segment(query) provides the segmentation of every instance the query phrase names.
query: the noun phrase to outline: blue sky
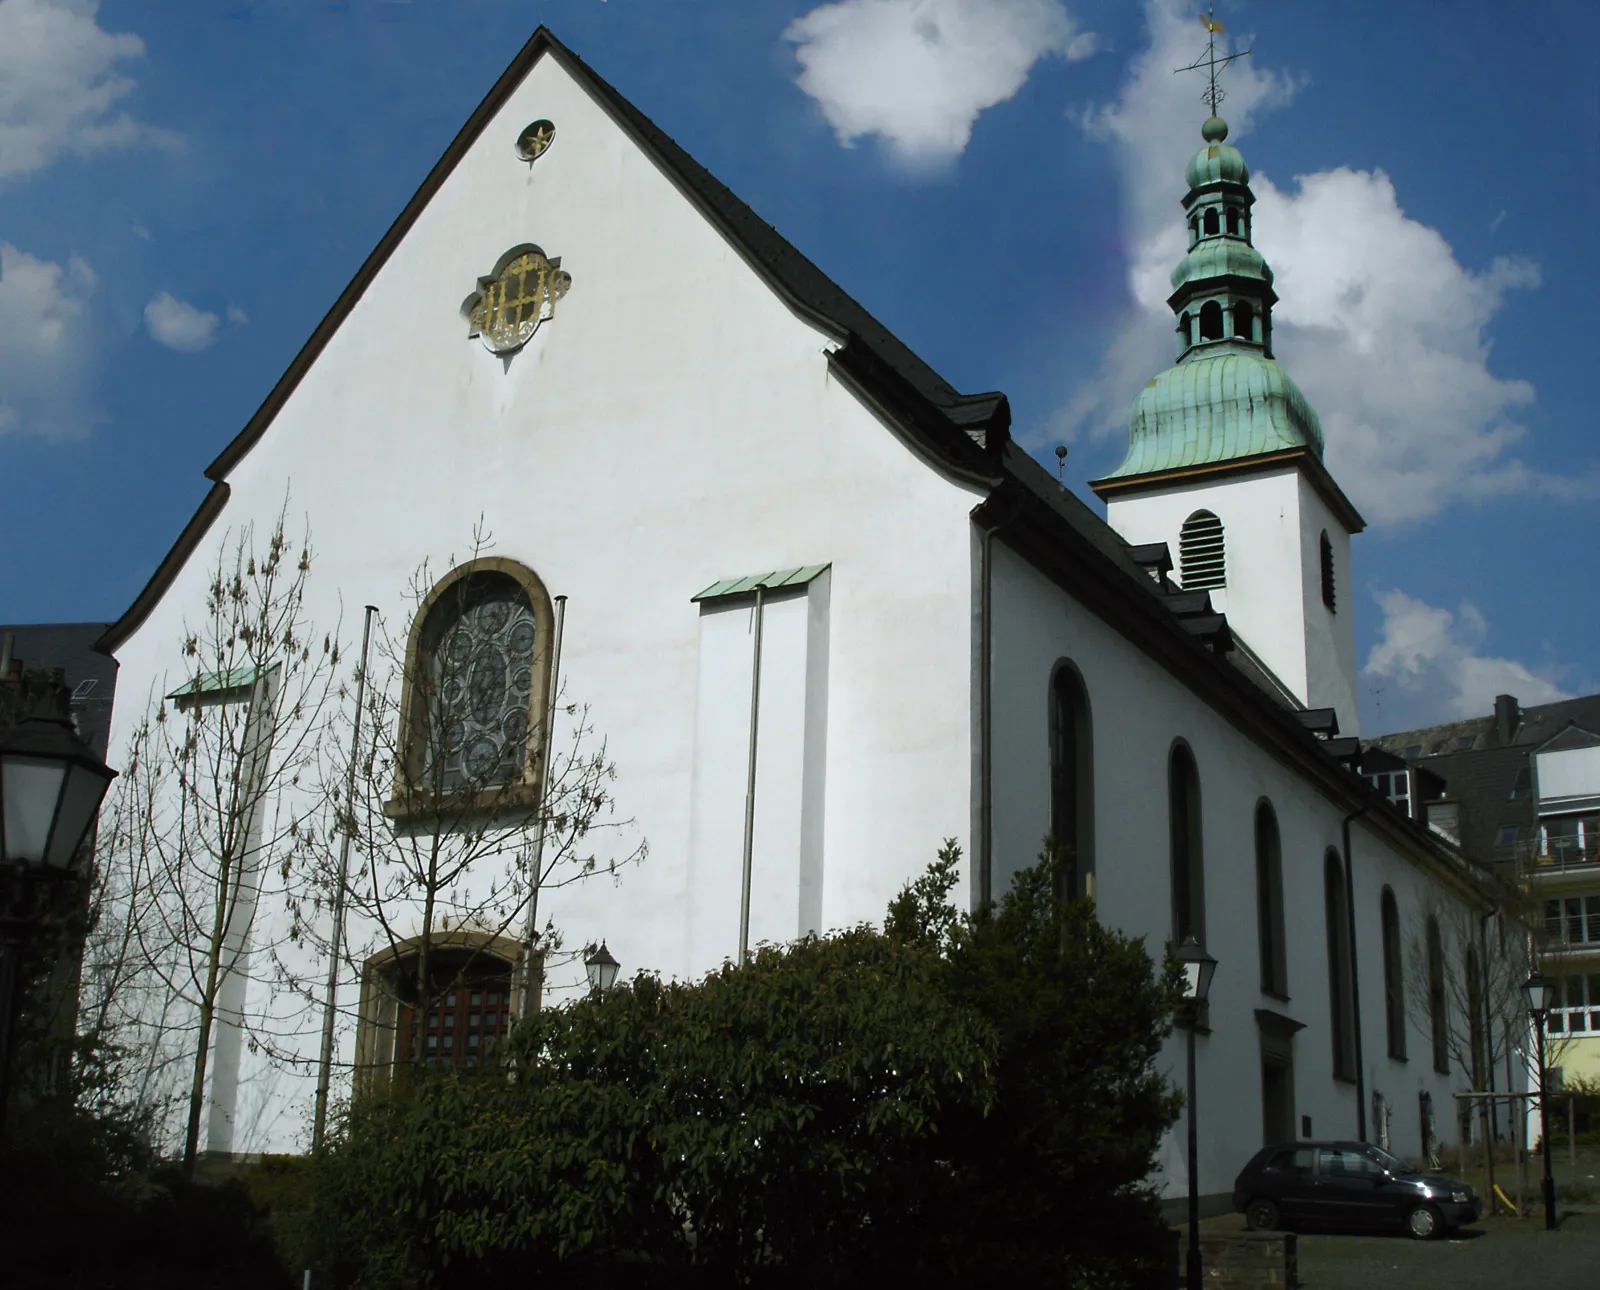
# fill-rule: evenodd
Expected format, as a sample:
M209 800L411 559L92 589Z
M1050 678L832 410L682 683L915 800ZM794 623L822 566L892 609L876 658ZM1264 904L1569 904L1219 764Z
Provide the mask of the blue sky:
M1168 0L678 0L103 0L0 0L0 471L10 484L1 518L0 620L113 619L135 596L205 491L202 468L242 426L497 75L541 20L957 386L1008 392L1018 438L1053 468L1055 443L1070 445L1067 481L1077 489L1121 460L1127 407L1143 382L1172 359L1163 278L1177 258L1183 161L1199 142L1201 80L1170 74L1205 44L1193 7ZM1594 360L1600 160L1600 6L1563 1L1302 5L1227 0L1216 14L1254 53L1229 74L1224 112L1254 174L1257 242L1278 273L1278 355L1323 416L1331 467L1371 523L1356 544L1355 606L1369 732L1482 711L1500 689L1534 701L1600 689L1594 602L1600 574Z

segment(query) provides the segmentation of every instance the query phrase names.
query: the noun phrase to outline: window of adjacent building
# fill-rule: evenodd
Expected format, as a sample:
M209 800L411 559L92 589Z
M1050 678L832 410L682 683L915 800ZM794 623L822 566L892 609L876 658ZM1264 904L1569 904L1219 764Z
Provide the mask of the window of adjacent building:
M1403 760L1410 761L1420 757L1423 747L1419 744L1413 744L1406 747L1401 754Z
M1554 1035L1600 1034L1600 972L1554 978L1556 989L1556 1004L1546 1016L1547 1033Z
M1185 521L1180 531L1179 556L1182 585L1187 590L1223 588L1226 584L1224 530L1220 519L1212 512L1201 510L1193 513Z
M1509 794L1510 800L1520 800L1528 797L1531 790L1531 772L1529 767L1523 766L1518 771Z
M1595 858L1600 852L1600 814L1592 813L1544 817L1540 822L1540 854L1568 861Z
M1600 894L1591 895L1568 896L1546 900L1544 920L1546 936L1552 947L1600 945Z
M1397 902L1392 889L1385 886L1381 900L1381 925L1384 975L1386 1031L1389 1057L1406 1059L1405 1005L1401 934Z
M1092 732L1087 695L1079 675L1070 664L1063 662L1057 664L1051 679L1050 706L1050 836L1052 844L1061 848L1069 860L1061 894L1075 898L1093 894L1093 757Z
M1435 1070L1441 1073L1449 1073L1448 1022L1443 943L1437 918L1430 915L1426 922L1426 961L1428 977L1428 993L1433 1065Z
M1330 611L1336 612L1335 570L1333 545L1327 531L1323 530L1320 536L1321 597L1324 604Z
M1354 1041L1354 1018L1348 910L1341 862L1336 852L1328 850L1324 861L1325 908L1333 1071L1337 1078L1351 1079L1355 1078Z
M1200 944L1205 944L1204 913L1204 884L1200 788L1195 760L1186 745L1180 743L1174 747L1169 762L1169 818L1174 941L1181 943L1191 933Z
M1409 816L1411 812L1411 789L1409 771L1379 772L1365 777L1375 788L1403 813Z
M1496 845L1500 847L1509 847L1516 844L1520 836L1520 826L1514 824L1500 826L1497 834Z
M1271 805L1263 801L1257 808L1255 823L1256 874L1258 915L1258 938L1261 988L1263 992L1287 999L1286 965L1280 831Z
M409 645L404 683L406 780L401 789L435 798L504 788L530 781L539 756L547 689L552 618L548 596L534 573L506 559L479 560L453 571L435 587L417 615Z

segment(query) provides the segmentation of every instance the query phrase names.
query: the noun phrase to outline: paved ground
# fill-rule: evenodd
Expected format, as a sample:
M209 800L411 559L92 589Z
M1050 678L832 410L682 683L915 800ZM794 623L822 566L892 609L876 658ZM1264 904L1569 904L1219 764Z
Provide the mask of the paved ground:
M1475 1290L1516 1290L1525 1286L1541 1290L1593 1290L1600 1285L1600 1211L1588 1206L1581 1211L1565 1211L1558 1231L1546 1232L1541 1220L1488 1219L1441 1242L1420 1242L1403 1235L1301 1233L1298 1241L1300 1281L1307 1290ZM1207 1230L1243 1228L1238 1216L1230 1215L1205 1222Z

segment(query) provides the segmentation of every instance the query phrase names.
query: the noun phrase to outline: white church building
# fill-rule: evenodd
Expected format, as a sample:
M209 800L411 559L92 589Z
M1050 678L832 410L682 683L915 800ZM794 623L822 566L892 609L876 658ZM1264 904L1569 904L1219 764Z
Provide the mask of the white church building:
M750 944L883 919L886 904L953 837L963 848L969 901L998 898L1050 835L1073 849L1075 890L1094 896L1102 921L1162 947L1192 933L1219 962L1198 1053L1200 1190L1223 1205L1238 1168L1265 1141L1385 1136L1398 1154L1420 1155L1430 1104L1447 1138L1452 1095L1467 1079L1438 1054L1429 1019L1408 1008L1398 924L1448 904L1483 907L1480 877L1445 841L1376 793L1358 773L1351 539L1363 522L1326 467L1317 415L1272 357L1272 274L1252 245L1249 173L1214 117L1186 176L1190 250L1173 275L1177 362L1135 395L1127 461L1095 485L1106 515L1065 488L1014 442L1004 394L958 392L542 27L497 82L247 425L206 470L212 489L141 595L99 643L121 664L109 761L119 767L148 700L186 684L185 627L203 613L209 577L247 529L268 533L288 499L291 533L304 515L316 556L304 608L319 628L341 619L348 673L366 603L398 639L438 640L405 593L424 563L469 617L480 599L522 626L505 637L521 687L502 681L480 731L511 770L537 762L543 717L559 620L559 692L583 703L615 766L620 850L649 842L642 862L547 894L540 907L571 949L603 941L624 966L692 979L738 956L747 843ZM262 946L283 939L273 856L261 855L215 1032L201 1149L224 1154L305 1150L321 1029L316 1009L290 1034ZM348 1091L354 1068L393 1061L404 1019L377 999L374 970L342 980L333 1092ZM506 1025L518 942L489 938L507 984L472 993L473 1025ZM583 988L581 953L548 963L543 1002L554 1007ZM1187 1185L1181 1121L1164 1150L1162 1184L1174 1196ZM476 565L450 568L480 518L494 545ZM357 919L346 932L353 953L378 955L383 943ZM251 1027L277 1016L275 1046L255 1042ZM1166 1050L1172 1074L1183 1072L1181 1031Z

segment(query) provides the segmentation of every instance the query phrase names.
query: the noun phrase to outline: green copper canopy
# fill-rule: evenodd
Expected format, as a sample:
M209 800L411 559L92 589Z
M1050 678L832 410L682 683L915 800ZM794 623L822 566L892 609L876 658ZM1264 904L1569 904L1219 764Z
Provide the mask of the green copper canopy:
M1124 479L1300 448L1322 456L1323 434L1315 411L1272 356L1272 308L1276 301L1272 270L1251 242L1253 195L1248 186L1249 171L1237 150L1224 145L1228 125L1214 116L1201 127L1206 145L1188 162L1185 207L1190 249L1172 273L1169 304L1177 320L1178 360L1142 389L1131 409L1127 458L1105 480Z

